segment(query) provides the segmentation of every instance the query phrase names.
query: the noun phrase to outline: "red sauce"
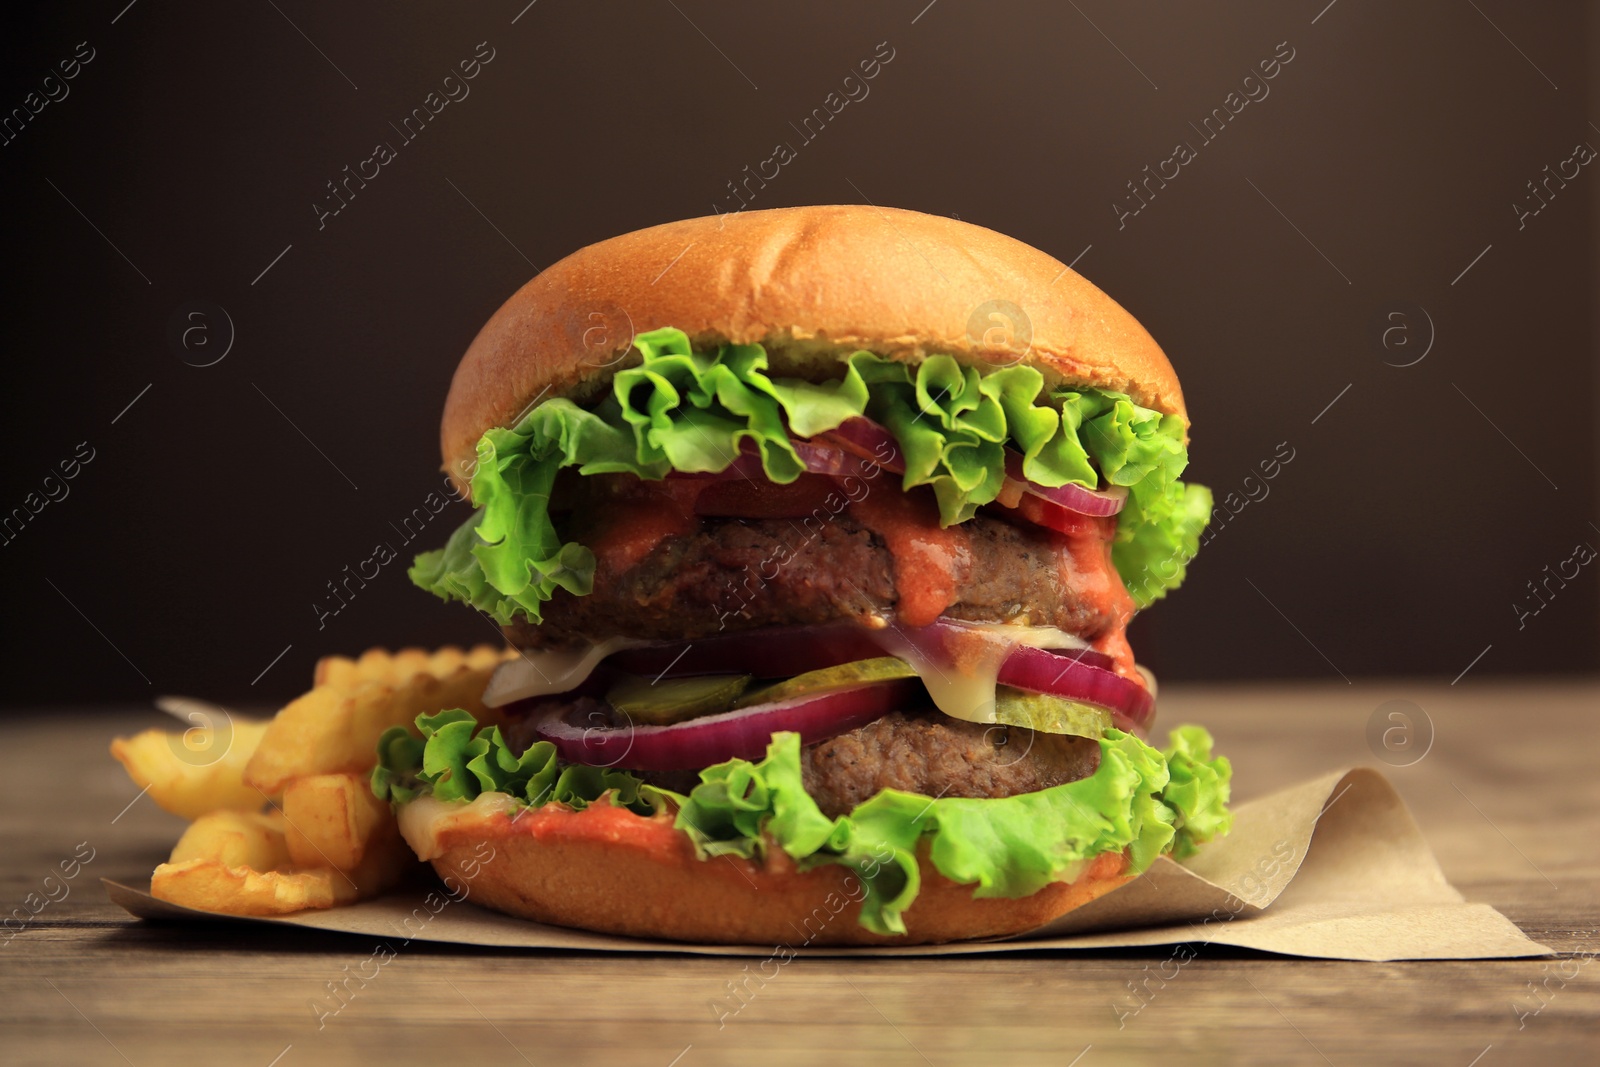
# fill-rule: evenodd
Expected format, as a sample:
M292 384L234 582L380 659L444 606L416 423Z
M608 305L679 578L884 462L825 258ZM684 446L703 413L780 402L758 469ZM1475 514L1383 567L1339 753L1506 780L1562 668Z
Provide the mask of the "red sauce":
M1064 586L1074 589L1097 613L1115 620L1107 630L1091 642L1093 648L1111 657L1118 674L1143 684L1124 630L1137 609L1113 563L1111 552L1117 521L1115 517L1089 517L1024 493L1014 507L999 507L998 513L1049 532L1058 554L1058 573Z
M443 851L484 842L510 842L523 836L543 845L606 845L638 853L658 863L686 867L696 859L690 837L675 830L671 815L640 816L623 807L601 802L576 811L561 803L550 803L535 809L524 809L512 815L498 813L483 821L458 822L438 830L437 845Z
M1113 658L1117 674L1144 684L1136 669L1132 651L1126 639L1125 628L1135 613L1136 607L1113 563L1111 552L1115 528L1114 519L1091 520L1094 525L1074 534L1053 536L1059 547L1058 565L1061 578L1099 613L1114 618L1114 624L1092 643L1093 648Z
M851 514L882 539L893 557L898 598L897 615L902 623L915 627L931 624L954 602L959 575L970 566L971 551L968 536L959 524L941 530L936 502L929 490L902 492L890 487L888 491L875 490L850 505Z
M573 537L595 553L598 576L620 575L639 563L666 538L695 532L702 516L757 519L806 517L820 510L836 511L844 499L831 478L803 473L794 483L782 485L739 478L723 479L669 478L657 481L642 480L630 475L602 475L585 478L579 490L583 495L575 510L580 518Z
M620 575L635 566L666 538L694 532L702 514L765 518L812 513L819 493L832 491L831 479L806 474L790 486L690 479L642 480L626 475L583 478L588 497L579 511L585 518L576 539L595 552L598 576ZM961 525L940 529L936 500L928 489L908 491L873 491L849 505L850 514L884 541L894 561L899 619L908 626L921 627L936 621L955 601L959 582L970 565L972 547ZM1016 509L1000 509L1050 536L1061 582L1114 623L1091 644L1112 659L1118 674L1141 682L1124 629L1137 610L1111 560L1116 518L1091 518L1059 508L1043 509L1037 498L1025 495Z
M1146 686L1144 679L1135 668L1134 656L1123 626L1119 624L1091 643L1094 649L1112 658L1115 672L1119 675L1138 683L1142 687Z
M519 832L542 842L599 840L636 849L664 860L688 858L694 854L689 838L675 831L671 817L645 817L637 815L625 808L605 803L597 803L577 812L561 804L548 804L516 816L496 815L489 836L510 837Z
M837 502L830 507L829 497L842 502L843 496L833 478L805 472L792 483L782 484L738 478L709 482L696 498L695 509L699 515L755 519L778 518L803 518L818 512L828 514L837 510Z
M643 481L628 475L619 475L601 484L599 478L586 479L596 491L584 505L585 524L576 539L595 554L597 575L603 577L623 574L644 558L665 538L692 533L700 524L693 505L704 484L688 480Z

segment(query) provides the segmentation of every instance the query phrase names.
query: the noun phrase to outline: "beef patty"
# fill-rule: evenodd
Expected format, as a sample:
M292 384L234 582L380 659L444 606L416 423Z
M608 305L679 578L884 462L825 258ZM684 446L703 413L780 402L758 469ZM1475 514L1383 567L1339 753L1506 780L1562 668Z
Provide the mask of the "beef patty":
M621 635L649 640L690 640L733 631L815 624L893 614L898 602L894 556L881 538L846 511L818 525L791 519L704 519L692 532L665 537L619 574L597 570L592 593L577 597L559 588L543 609L543 624L518 622L504 628L509 641L522 648L556 647L576 641ZM1053 626L1093 641L1121 623L1115 614L1063 580L1060 541L1049 532L981 514L962 524L970 549L953 562L953 600L945 616L976 622L1020 622Z
M906 715L896 711L856 730L803 749L802 773L805 787L828 817L841 816L886 788L934 797L997 798L1041 790L1092 775L1099 765L1099 743L1091 739L1041 733L1024 728L969 723L936 713Z

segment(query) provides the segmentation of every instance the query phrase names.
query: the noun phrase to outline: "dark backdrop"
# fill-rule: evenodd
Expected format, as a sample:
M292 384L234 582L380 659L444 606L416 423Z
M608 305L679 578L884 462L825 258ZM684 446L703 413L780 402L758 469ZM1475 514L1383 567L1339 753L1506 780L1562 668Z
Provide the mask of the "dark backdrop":
M7 454L0 507L58 498L9 527L0 554L6 601L6 701L140 699L163 691L268 701L301 690L317 656L372 646L492 640L484 621L411 588L398 561L320 628L313 604L438 485L435 426L450 373L480 323L525 279L582 243L733 204L726 185L787 140L799 151L753 206L869 201L953 215L1012 234L1071 262L1145 322L1181 372L1194 422L1192 476L1225 496L1283 446L1295 456L1203 549L1182 592L1139 621L1136 645L1166 679L1436 675L1593 670L1597 665L1597 566L1576 563L1578 543L1600 547L1596 502L1595 227L1600 165L1579 165L1575 145L1598 146L1593 9L1577 4L1445 3L1015 4L749 5L673 0L633 4L159 3L6 5L0 173L5 200ZM882 46L894 57L811 144L792 128ZM393 127L474 53L493 58L410 143ZM334 216L327 186L382 141L399 145L394 158ZM1129 189L1168 161L1180 141L1195 152L1170 181ZM423 538L431 548L466 511L456 505ZM1278 56L1271 81L1244 79Z

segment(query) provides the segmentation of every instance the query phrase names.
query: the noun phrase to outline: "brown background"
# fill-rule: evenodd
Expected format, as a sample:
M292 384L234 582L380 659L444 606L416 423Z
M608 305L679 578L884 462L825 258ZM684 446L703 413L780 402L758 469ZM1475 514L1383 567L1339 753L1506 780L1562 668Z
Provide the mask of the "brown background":
M890 5L568 4L339 4L110 3L6 9L0 107L14 108L83 40L96 57L0 151L4 244L12 269L6 303L7 445L0 509L14 508L85 440L96 458L0 552L6 603L7 702L141 700L162 691L269 702L300 690L316 656L371 646L493 639L487 625L412 588L394 563L320 632L311 603L401 520L438 483L435 427L449 373L479 324L533 272L590 240L728 205L726 183L788 141L799 151L753 206L870 201L953 215L1012 234L1071 262L1143 320L1180 368L1195 423L1191 477L1227 494L1286 440L1296 459L1203 550L1183 591L1141 622L1136 648L1167 679L1425 675L1593 672L1600 663L1600 598L1593 564L1520 629L1512 604L1582 540L1596 546L1595 226L1600 167L1588 166L1520 231L1511 205L1581 140L1600 147L1593 6L1375 2L1185 5L903 3ZM484 40L496 58L320 232L312 205L345 164L354 165ZM1155 165L1285 40L1295 59L1123 229L1112 206L1145 165ZM225 308L237 339L219 364L169 342L169 322L192 300ZM885 40L895 57L812 144L791 129ZM1406 308L1408 348L1377 343L1384 315ZM439 517L425 547L441 541L465 508Z

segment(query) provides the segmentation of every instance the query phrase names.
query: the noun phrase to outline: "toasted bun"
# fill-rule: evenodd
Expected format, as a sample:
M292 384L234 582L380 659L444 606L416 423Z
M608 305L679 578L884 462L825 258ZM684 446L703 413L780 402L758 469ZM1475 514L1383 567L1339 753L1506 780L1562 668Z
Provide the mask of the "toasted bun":
M786 208L684 220L630 233L580 249L539 274L509 299L480 331L457 369L445 407L440 436L445 469L464 491L481 433L513 422L537 399L548 396L594 397L629 360L632 336L662 327L680 327L700 346L758 342L767 346L776 373L819 379L838 375L840 357L858 349L913 361L942 352L967 363L1002 365L1025 361L1044 372L1049 387L1084 386L1126 392L1140 404L1187 418L1178 379L1161 349L1132 316L1099 289L1051 256L1012 238L965 222L903 210L848 205Z
M467 882L469 900L508 914L544 923L630 936L726 944L817 946L932 943L1007 936L1033 929L1129 881L1122 853L1099 856L1073 883L1055 883L1021 899L974 898L971 887L951 882L922 859L920 893L904 914L908 933L902 936L876 935L858 924L863 887L857 874L834 864L800 872L781 850L771 849L764 864L731 857L697 859L688 836L672 828L671 816L641 817L619 807L596 805L578 813L559 805L547 805L513 819L503 812L450 820L438 836L434 866L441 876Z

